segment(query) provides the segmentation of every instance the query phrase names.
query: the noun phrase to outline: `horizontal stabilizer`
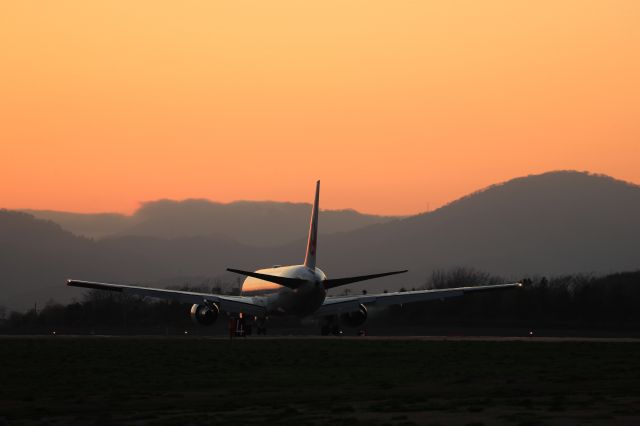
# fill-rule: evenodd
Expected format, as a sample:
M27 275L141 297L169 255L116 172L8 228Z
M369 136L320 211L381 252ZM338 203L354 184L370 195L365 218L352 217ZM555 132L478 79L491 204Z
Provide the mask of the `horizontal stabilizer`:
M359 276L349 277L334 279L328 279L324 281L325 288L328 289L353 283L366 280L373 279L396 274L406 273L409 270L403 270L399 271L396 271L377 274Z
M291 289L295 289L299 287L306 280L301 279L285 277L271 275L253 272L227 268L227 271L267 281L275 283Z

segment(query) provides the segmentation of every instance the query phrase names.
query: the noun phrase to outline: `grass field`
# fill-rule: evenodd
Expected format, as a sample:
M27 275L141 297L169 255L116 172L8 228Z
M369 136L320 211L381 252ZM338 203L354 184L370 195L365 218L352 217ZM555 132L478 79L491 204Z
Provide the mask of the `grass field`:
M368 339L239 339L232 341L197 338L0 338L0 423L15 424L292 424L364 424L383 425L438 424L443 425L640 424L640 343L567 342L424 341Z

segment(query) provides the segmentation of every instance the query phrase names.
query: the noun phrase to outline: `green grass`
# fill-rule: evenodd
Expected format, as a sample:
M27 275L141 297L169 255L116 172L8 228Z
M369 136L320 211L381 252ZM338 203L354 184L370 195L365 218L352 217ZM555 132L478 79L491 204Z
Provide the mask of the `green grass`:
M605 424L640 420L640 344L585 342L479 342L315 339L305 340L286 339L224 340L188 338L50 338L4 338L0 340L0 415L11 424L40 424L44 418L51 424L352 424Z

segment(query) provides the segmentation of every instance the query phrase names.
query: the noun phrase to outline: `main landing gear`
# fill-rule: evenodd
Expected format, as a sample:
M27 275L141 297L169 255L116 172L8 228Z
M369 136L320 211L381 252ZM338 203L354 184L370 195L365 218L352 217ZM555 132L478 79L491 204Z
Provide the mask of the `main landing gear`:
M330 335L339 336L343 334L343 332L337 319L337 317L326 317L323 322L321 328L321 335L326 336Z
M243 337L250 336L252 333L255 326L256 335L266 335L267 333L266 323L267 317L262 318L247 316L241 313L236 316L232 314L229 318L229 335L230 339L234 337Z
M321 335L324 336L332 335L339 336L343 334L343 332L341 329L338 325L333 325L335 326L322 326L321 329Z
M257 335L267 335L266 320L266 318L256 318L255 321L257 331Z

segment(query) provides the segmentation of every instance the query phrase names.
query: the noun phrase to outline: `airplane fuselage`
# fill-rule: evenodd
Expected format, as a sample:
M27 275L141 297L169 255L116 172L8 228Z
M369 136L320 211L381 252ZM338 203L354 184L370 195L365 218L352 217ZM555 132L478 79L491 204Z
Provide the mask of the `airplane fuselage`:
M318 309L325 300L326 292L323 282L326 278L324 272L318 268L311 269L303 265L295 265L291 266L281 266L254 271L258 273L305 280L297 289L291 289L278 284L247 276L242 285L241 290L242 295L252 297L255 302L265 306L268 314L277 315L294 315L302 317L310 315Z

